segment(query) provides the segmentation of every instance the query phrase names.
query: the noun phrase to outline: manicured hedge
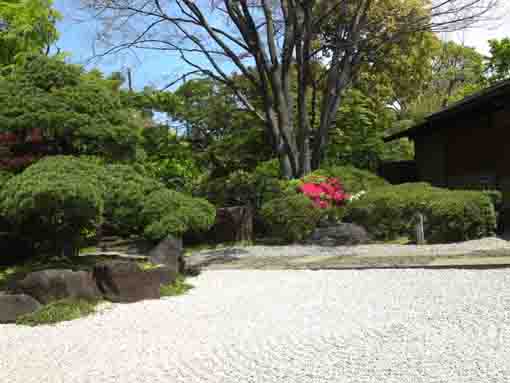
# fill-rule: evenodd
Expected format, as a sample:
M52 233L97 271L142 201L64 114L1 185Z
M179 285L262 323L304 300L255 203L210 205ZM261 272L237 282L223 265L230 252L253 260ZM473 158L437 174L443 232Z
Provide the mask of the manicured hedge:
M296 194L290 196L274 199L264 204L262 208L261 214L269 228L269 233L274 237L279 238L287 242L296 242L306 239L316 227L324 213L324 211L314 206L311 200L303 194Z
M346 219L363 226L371 233L374 238L381 240L390 240L402 236L414 236L415 215L422 213L425 218L425 232L426 240L430 243L448 243L474 239L493 235L496 228L496 215L493 203L486 193L474 191L454 191L432 187L428 184L419 183L385 187L372 190L359 200L354 202L349 206Z
M169 190L156 180L139 173L134 168L127 165L104 165L100 159L88 157L53 156L44 158L28 168L22 173L9 179L0 191L0 216L6 219L5 225L18 237L30 242L41 252L59 251L70 246L76 249L84 238L93 237L100 224L106 222L113 233L118 235L145 234L152 240L159 240L170 234L182 234L187 231L204 230L213 224L215 217L215 208L206 201Z
M0 207L1 215L6 218L18 235L37 246L47 247L59 253L70 246L70 251L74 252L76 247L88 231L93 231L101 223L104 205L101 191L94 180L86 176L86 166L78 161L53 158L47 160L43 160L31 166L21 174L11 178L0 192ZM76 164L76 168L71 167Z

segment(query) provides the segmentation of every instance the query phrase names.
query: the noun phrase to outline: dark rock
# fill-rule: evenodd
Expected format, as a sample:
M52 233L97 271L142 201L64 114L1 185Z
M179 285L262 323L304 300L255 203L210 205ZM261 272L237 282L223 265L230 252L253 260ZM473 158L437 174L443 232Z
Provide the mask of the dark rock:
M149 252L147 255L151 263L164 265L171 269L176 273L183 273L185 266L183 254L183 250L182 239L171 236L168 236Z
M145 273L149 273L153 274L158 278L161 285L166 285L174 283L176 281L178 274L173 267L163 266L157 268L145 271Z
M126 302L126 303L139 301L147 299L160 299L161 274L154 272L142 271L135 262L111 261L97 264L94 268L94 275L97 285L103 296L105 298L113 302Z
M5 294L0 294L0 323L11 323L15 322L18 317L31 313L41 308L41 304L36 300L28 295L22 294L11 295Z
M93 300L102 297L93 278L92 273L85 271L75 271L63 269L54 269L52 270L46 270L29 273L25 278L17 282L14 289L15 292L29 295L44 304L61 299L71 298L76 299L80 299Z
M341 223L333 226L325 227L320 227L316 229L306 243L314 245L325 246L348 246L366 244L370 243L371 239L366 230L362 227L354 224L346 223Z
M216 219L215 224L207 235L208 239L216 243L250 241L253 239L253 209L245 206L241 206L239 207L235 207L221 208L217 210Z

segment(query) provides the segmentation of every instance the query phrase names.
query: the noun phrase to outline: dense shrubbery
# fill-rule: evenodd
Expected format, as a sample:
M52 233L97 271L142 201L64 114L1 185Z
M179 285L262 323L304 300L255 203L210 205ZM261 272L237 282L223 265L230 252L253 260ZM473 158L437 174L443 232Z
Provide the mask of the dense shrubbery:
M30 242L41 251L60 252L69 246L75 251L81 240L94 234L100 223L105 219L114 233L124 235L145 233L150 240L159 240L170 234L182 234L189 230L204 230L213 224L215 216L215 208L206 201L166 189L162 184L155 180L140 174L132 167L125 165L103 165L100 159L89 157L53 156L44 159L29 167L22 173L10 179L0 191L0 216L4 216L16 234Z
M12 173L0 170L0 191L1 189L7 181L11 178L13 174Z
M316 207L310 199L302 194L297 194L281 198L274 199L263 205L261 213L265 221L268 226L272 236L291 242L303 240L314 230L324 213L322 209Z
M167 189L162 189L152 193L144 200L143 209L141 213L141 218L147 225L144 230L145 237L152 240L157 240L162 238L169 234L173 234L179 236L189 231L201 231L206 230L213 225L216 212L214 207L205 200L197 198L193 198L178 192Z
M32 243L34 247L41 247L45 250L51 250L60 253L69 245L78 244L88 231L92 231L101 223L104 204L101 191L91 179L84 177L87 164L79 161L63 161L56 157L38 162L30 167L21 174L10 179L0 193L0 210L2 214L11 224L17 235ZM71 252L76 250L70 247Z
M126 165L108 165L99 172L99 175L104 188L105 212L105 219L108 229L118 234L124 235L142 232L144 227L144 223L140 218L144 199L151 193L157 190L164 190L164 186L154 179L142 175L136 171L133 167Z
M426 240L431 243L446 243L474 239L494 234L496 226L496 217L495 210L490 198L484 192L468 191L453 191L431 187L430 185L417 183L385 187L373 190L359 200L354 202L349 206L347 218L355 223L363 225L376 239L389 240L402 236L414 236L414 219L419 212L425 216L425 230Z

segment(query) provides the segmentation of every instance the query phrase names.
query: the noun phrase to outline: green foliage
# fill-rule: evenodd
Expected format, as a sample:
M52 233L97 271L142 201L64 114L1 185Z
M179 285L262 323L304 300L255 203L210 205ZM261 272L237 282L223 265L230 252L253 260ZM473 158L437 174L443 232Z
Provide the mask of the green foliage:
M306 239L316 227L323 214L322 210L315 207L310 199L305 196L300 194L290 196L271 200L263 205L261 214L269 228L271 235L275 237L280 238L287 242L296 242Z
M280 194L281 188L279 164L277 160L270 160L259 164L253 172L249 172L241 170L235 171L225 177L204 179L198 187L196 191L198 195L202 196L218 206L226 207L229 206L244 206L249 205L257 209L261 207L264 202L276 197Z
M31 166L21 174L11 178L0 192L0 212L9 222L20 236L29 240L37 246L49 246L59 254L69 244L75 249L83 238L87 230L94 230L101 222L104 205L101 191L93 181L84 177L88 163L73 159L64 157L53 157L41 161Z
M164 189L164 185L152 178L141 174L135 170L132 166L126 165L115 164L113 165L108 165L97 174L104 188L105 212L105 219L107 224L115 233L124 235L140 233L144 230L145 222L140 218L144 205L144 201L147 196L155 191Z
M41 128L44 139L50 142L54 152L77 155L98 155L115 160L129 160L134 158L137 144L140 139L137 129L133 124L132 112L122 105L118 92L112 90L112 81L103 79L98 73L85 73L81 67L66 63L58 58L42 56L31 56L0 79L0 126L4 129L25 138L30 129Z
M0 66L13 64L22 60L28 55L42 53L58 38L58 33L56 27L56 21L60 19L60 15L52 6L53 2L50 0L0 0Z
M339 179L347 193L353 194L362 191L368 191L377 188L390 185L387 181L380 177L368 171L356 168L352 166L336 166L327 168L320 169L312 173L311 175L325 176Z
M489 40L490 52L490 57L488 58L487 67L490 81L493 82L509 79L510 75L510 38L504 38L500 40L495 39L493 40Z
M4 185L13 175L12 173L0 170L0 190L2 189Z
M16 320L16 324L19 325L33 326L54 324L66 321L74 320L91 314L95 312L96 308L100 301L75 300L67 299L50 303L33 313L22 316Z
M418 183L378 188L369 192L359 200L352 203L348 210L348 220L364 226L377 240L392 240L404 236L414 236L414 228L415 218L419 212L425 216L425 232L426 240L431 243L448 243L480 238L494 234L496 226L496 216L493 204L485 193L473 191L453 191L431 187L427 184Z
M194 287L186 282L183 276L179 275L174 283L168 285L164 285L160 287L160 291L161 297L167 297L183 295L185 294Z
M151 193L144 201L141 213L141 219L147 226L145 227L144 234L147 239L155 241L160 240L171 234L179 236L188 231L198 232L207 230L214 224L216 213L216 208L204 199L194 198L178 192L166 189L162 189Z
M190 143L186 140L177 137L176 133L165 126L154 126L143 130L142 134L143 140L143 146L147 157L142 163L147 173L154 178L159 180L169 188L190 192L202 175L202 169Z

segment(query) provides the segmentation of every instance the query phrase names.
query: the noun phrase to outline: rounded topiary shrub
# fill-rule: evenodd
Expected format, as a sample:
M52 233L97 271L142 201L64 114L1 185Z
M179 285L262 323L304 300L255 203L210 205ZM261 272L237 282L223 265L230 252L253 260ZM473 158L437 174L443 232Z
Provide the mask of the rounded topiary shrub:
M304 195L300 194L296 194L281 198L271 200L263 205L261 213L268 228L271 236L279 238L287 242L296 242L306 239L316 227L324 212L319 208L315 207L312 201Z
M108 227L108 229L119 235L137 234L142 232L144 227L144 223L140 218L144 205L144 201L148 195L155 191L165 189L164 185L154 179L141 174L135 170L132 166L116 164L114 165L107 165L102 173L100 178L105 190L104 196L105 204L105 222Z
M144 234L147 239L155 241L160 240L171 234L179 236L187 232L192 231L198 232L208 230L214 223L216 215L216 210L214 206L205 200L188 196L182 193L166 189L154 191L144 199L141 214L142 221L145 225Z
M67 254L76 254L77 247L88 231L93 231L101 222L104 204L101 191L92 177L86 177L90 169L87 161L61 156L44 159L29 167L22 173L10 179L0 192L0 207L1 215L5 217L17 235L31 242L36 247L53 252L62 253L65 249Z

